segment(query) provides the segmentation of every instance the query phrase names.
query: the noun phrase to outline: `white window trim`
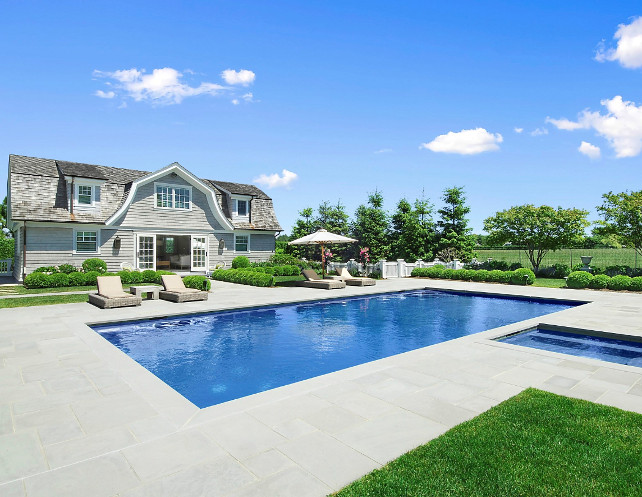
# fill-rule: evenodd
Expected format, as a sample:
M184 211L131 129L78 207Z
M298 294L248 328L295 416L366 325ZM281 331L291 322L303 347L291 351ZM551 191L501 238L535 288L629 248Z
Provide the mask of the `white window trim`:
M89 254L94 254L99 255L101 247L101 230L99 229L89 227L85 228L79 227L81 228L74 228L73 233L73 247L72 254L80 254L84 255ZM96 252L78 251L77 248L77 232L96 232Z
M179 211L191 211L193 206L193 190L192 186L188 185L180 185L168 183L154 182L153 197L153 203L154 209L166 210ZM172 207L161 207L157 205L157 187L167 187L172 188ZM175 189L179 188L182 189L188 189L190 198L189 203L189 209L175 207Z
M74 205L74 210L81 209L94 209L101 203L96 197L96 187L104 184L105 180L96 180L80 178L73 178L73 182L71 177L66 178L66 180L70 185L73 184L74 191L72 192ZM91 187L91 204L79 204L79 187L82 186Z
M232 218L235 220L249 220L251 212L251 202L252 196L245 196L235 195L231 197L233 202ZM247 201L247 214L243 216L239 216L238 211L238 201Z
M235 233L234 236L234 253L246 254L251 252L250 248L251 246L251 234L249 233ZM247 236L248 241L247 242L247 251L240 251L236 249L237 244L236 242L237 236Z

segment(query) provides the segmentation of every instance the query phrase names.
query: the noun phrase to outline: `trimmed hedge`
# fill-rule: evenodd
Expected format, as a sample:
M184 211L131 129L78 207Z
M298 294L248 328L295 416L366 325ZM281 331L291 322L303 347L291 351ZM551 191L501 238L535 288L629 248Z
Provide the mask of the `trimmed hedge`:
M72 286L87 286L96 285L98 276L104 276L115 275L120 276L122 284L154 283L161 284L161 274L176 274L169 271L159 271L147 270L142 272L134 271L122 271L115 273L93 271L85 272L74 271L67 274L63 272L55 272L51 274L47 274L46 272L36 271L26 276L24 282L25 288L54 288Z
M200 290L209 291L211 288L211 281L207 277L200 275L188 275L183 278L183 282L186 287Z
M262 287L274 286L274 279L272 275L246 268L244 269L239 269L217 270L213 271L211 277L216 280Z
M452 269L444 269L443 266L438 265L428 268L416 268L412 271L411 276L416 277L425 277L439 279L447 279L467 281L511 283L511 278L516 271L511 271L493 270L489 271L484 269L479 270L467 269L454 270ZM535 277L531 270L526 269L532 276L534 282ZM524 278L521 276L519 284L523 284Z
M246 268L250 267L250 259L245 256L238 256L233 259L232 264L232 268L235 269Z
M608 287L609 289L618 291L625 290L629 290L632 282L632 278L626 275L618 274L620 275L613 276L610 281Z
M638 276L633 278L632 277L631 284L629 290L631 291L642 292L642 276Z
M567 279L567 288L581 289L589 287L590 284L594 277L592 274L586 271L574 271L570 273Z
M596 289L607 289L612 278L605 274L599 274L594 276L592 280L589 283L589 288Z
M246 271L262 273L268 274L276 276L295 276L300 275L301 271L299 267L295 265L283 265L281 266L262 266L243 268L242 269Z
M536 278L534 272L529 269L525 268L520 268L515 270L511 276L511 283L517 285L532 285L535 281Z
M101 259L97 258L91 258L85 260L82 264L82 268L85 273L91 272L106 273L107 271L107 266L106 262Z

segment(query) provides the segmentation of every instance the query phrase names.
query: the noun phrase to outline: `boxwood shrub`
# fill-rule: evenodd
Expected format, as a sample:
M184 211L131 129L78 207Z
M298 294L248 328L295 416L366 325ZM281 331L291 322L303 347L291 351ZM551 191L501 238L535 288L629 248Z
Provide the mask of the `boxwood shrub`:
M274 282L273 276L265 273L244 269L230 269L226 270L216 270L212 272L212 279L229 282L249 285L263 287L273 286Z
M85 273L84 273L77 271L73 272L68 275L69 281L69 285L72 286L82 286L87 284L86 282Z
M605 274L594 275L593 279L589 283L589 288L596 289L607 289L612 278Z
M77 271L77 270L73 265L69 264L61 264L58 268L59 272L62 273L66 274L70 274Z
M27 288L47 288L48 284L48 275L43 272L36 271L28 275L24 278L24 286Z
M535 275L532 270L525 268L517 268L511 276L511 283L517 285L532 285L535 281Z
M483 269L479 269L481 270L473 271L472 280L475 281L479 282L486 281L490 281L489 278L488 280L490 271Z
M630 288L632 281L631 277L625 275L619 274L620 275L613 276L610 281L608 287L609 289L619 291L623 290L627 290Z
M104 273L107 272L107 266L106 262L101 259L97 258L91 258L85 260L82 264L82 268L85 273L92 272Z
M629 290L631 291L642 292L642 276L638 276L632 278Z
M48 287L52 288L65 287L69 286L70 282L68 275L63 273L55 273L47 276Z
M567 287L577 289L587 288L590 284L594 277L592 274L586 271L574 271L570 273L567 279Z
M232 264L232 268L234 269L245 268L250 267L250 260L245 256L238 256L233 259Z
M196 288L194 289L209 291L211 288L211 281L207 277L200 275L191 275L183 277L183 282L186 287L191 288Z

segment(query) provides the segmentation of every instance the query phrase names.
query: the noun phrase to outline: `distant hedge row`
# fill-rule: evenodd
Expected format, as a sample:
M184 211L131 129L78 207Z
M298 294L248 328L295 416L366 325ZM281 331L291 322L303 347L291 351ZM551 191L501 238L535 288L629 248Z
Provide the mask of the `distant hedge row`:
M36 271L26 276L24 280L24 286L27 288L55 288L73 286L89 286L96 285L98 276L120 276L122 284L153 283L161 284L161 275L166 274L175 274L169 271L162 271L146 270L141 272L137 271L121 271L117 273L102 272L96 271L81 272L75 271L68 274L64 273L56 273L48 274L44 272Z
M411 276L416 277L424 277L440 279L446 279L468 281L509 283L519 285L532 285L535 281L535 275L530 269L524 268L517 269L513 271L491 270L485 270L461 269L459 270L447 269L440 265L427 268L416 268L412 271Z
M600 274L594 275L585 271L574 271L568 276L567 285L570 288L581 289L585 288L600 289L608 289L618 291L627 290L640 292L642 289L642 276L632 277L620 274L612 277L605 274Z
M234 283L263 287L274 286L274 279L273 275L255 271L259 268L244 268L242 269L224 269L213 271L211 275L212 279Z

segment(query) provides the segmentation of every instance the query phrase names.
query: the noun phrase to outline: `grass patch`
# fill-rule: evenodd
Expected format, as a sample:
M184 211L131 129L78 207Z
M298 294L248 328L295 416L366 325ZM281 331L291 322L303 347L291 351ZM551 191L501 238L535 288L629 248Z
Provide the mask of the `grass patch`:
M542 278L537 278L532 286L536 287L559 288L564 288L566 285L566 279Z
M605 267L613 265L626 265L634 267L636 262L635 249L631 248L613 249L598 248L594 249L563 249L556 251L551 251L546 254L543 259L540 267L544 267L559 263L571 266L582 262L579 256L593 256L591 266ZM524 251L514 249L506 250L497 249L495 250L475 250L478 260L483 261L490 257L498 261L504 261L510 263L520 262L525 267L531 268L529 260ZM639 267L642 263L642 260L638 258L637 262Z
M9 308L24 307L48 305L71 303L88 302L88 294L70 294L68 295L60 295L42 296L28 297L14 298L0 299L0 308Z
M560 396L533 389L529 389L473 419L454 428L438 438L406 454L346 487L335 495L339 497L448 496L601 496L639 496L642 485L642 415L584 401Z
M274 282L275 286L295 286L296 282L305 280L305 278L302 274L297 276L274 276Z
M30 289L20 285L8 287L3 288L11 288L11 291L7 290L7 294L15 294L20 295L50 293L62 293L80 291L97 291L97 285L92 285L63 287L49 288L34 288ZM153 283L137 283L132 286L148 286L153 285L160 286L159 284ZM128 291L130 284L123 284L123 290Z

